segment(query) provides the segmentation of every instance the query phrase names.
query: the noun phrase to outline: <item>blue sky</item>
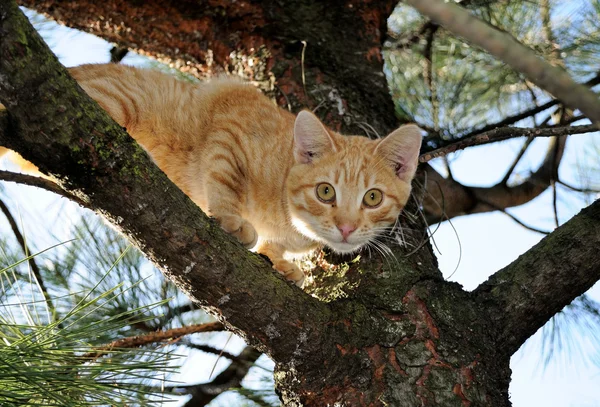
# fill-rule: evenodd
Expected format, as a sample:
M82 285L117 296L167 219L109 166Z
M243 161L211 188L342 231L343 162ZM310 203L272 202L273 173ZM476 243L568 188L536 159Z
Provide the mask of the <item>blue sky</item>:
M541 234L526 230L501 213L492 213L456 218L441 225L434 234L441 271L471 291L493 273L514 260L542 238ZM571 335L581 339L581 353L573 357L561 352L545 366L541 361L539 331L513 358L511 364L513 375L510 390L511 399L515 407L536 405L553 406L600 406L599 366L585 361L598 356L598 344L575 329ZM501 179L513 156L520 148L522 140L511 141L469 149L451 156L453 174L456 180L465 184L482 186L491 185ZM97 62L107 62L111 44L89 35L62 28L54 31L48 43L66 66ZM588 168L599 169L600 136L596 134L571 136L560 170L561 179L575 185L581 185L580 172ZM38 217L28 213L43 212L46 219L51 219L65 211L75 213L72 205L56 205L54 196L34 189L9 185L6 189L12 208L18 208L30 230L35 230ZM546 192L529 204L508 210L514 215L541 229L551 230L553 226L550 191ZM209 357L186 362L182 369L181 381L206 382L215 358ZM561 222L566 221L588 203L561 188L559 196L559 214ZM530 168L536 168L544 154L547 140L536 140L517 169L525 176ZM129 54L122 63L145 64L146 58ZM244 346L240 340L234 339L228 344L227 351L236 352ZM224 344L223 337L216 335L211 340L215 346ZM591 292L595 299L600 300L600 289L597 284ZM232 405L230 399L218 401L213 405ZM261 360L266 367L272 365L264 356ZM228 364L224 361L218 365L216 372ZM68 224L58 225L68 234ZM6 223L1 219L0 226L5 231ZM599 171L595 173L596 182L600 181ZM441 163L435 164L442 171Z

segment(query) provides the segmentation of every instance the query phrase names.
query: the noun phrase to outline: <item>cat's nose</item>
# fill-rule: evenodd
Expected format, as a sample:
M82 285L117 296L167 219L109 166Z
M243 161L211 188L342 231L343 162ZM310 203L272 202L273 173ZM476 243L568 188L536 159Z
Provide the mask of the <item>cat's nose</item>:
M341 233L344 241L346 241L349 235L356 230L356 227L350 224L344 224L336 226Z

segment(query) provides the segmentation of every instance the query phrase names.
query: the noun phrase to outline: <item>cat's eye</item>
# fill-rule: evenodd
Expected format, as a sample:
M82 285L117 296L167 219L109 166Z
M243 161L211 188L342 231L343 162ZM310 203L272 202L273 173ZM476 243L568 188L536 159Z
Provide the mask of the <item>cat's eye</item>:
M374 208L380 205L383 199L383 194L381 190L377 189L372 189L368 191L367 191L363 198L363 204L368 207Z
M319 183L316 188L316 194L319 200L325 203L331 203L335 201L335 190L331 184L327 183Z

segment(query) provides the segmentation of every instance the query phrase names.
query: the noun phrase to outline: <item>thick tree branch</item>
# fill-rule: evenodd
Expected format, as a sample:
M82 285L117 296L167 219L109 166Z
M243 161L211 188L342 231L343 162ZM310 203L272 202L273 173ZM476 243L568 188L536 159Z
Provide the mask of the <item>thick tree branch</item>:
M539 128L502 127L471 137L461 139L446 146L423 154L418 158L421 163L427 162L435 158L446 156L447 154L467 148L472 146L489 144L518 137L552 137L579 134L583 134L598 131L599 127L595 125L583 125L579 126L562 126Z
M540 242L510 265L499 271L476 289L474 293L478 300L490 307L490 318L494 319L502 328L502 337L499 343L505 344L507 354L515 351L552 316L594 285L600 278L600 259L597 253L600 242L600 200L597 200Z
M122 231L168 277L194 300L208 309L231 329L278 360L288 360L296 349L295 344L286 338L303 336L312 341L329 317L329 308L286 282L262 258L249 252L205 216L193 202L171 183L134 141L78 87L47 47L13 1L0 2L0 100L10 113L9 131L0 138L0 144L17 151L38 166L42 172L52 175L65 190L78 196Z
M405 0L405 2L450 31L461 36L512 66L515 70L524 74L536 85L552 94L573 109L579 109L594 123L600 125L600 101L597 95L583 85L579 84L572 80L565 70L551 65L538 56L530 49L522 44L509 34L501 31L482 21L459 6L439 0Z

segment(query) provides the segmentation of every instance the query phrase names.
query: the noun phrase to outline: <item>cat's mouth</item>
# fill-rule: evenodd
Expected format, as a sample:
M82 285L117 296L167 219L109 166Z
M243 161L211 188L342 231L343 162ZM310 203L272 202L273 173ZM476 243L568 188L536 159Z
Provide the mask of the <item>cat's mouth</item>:
M362 248L366 243L353 243L342 241L338 242L334 242L327 240L325 243L327 246L336 252L342 254L348 254L356 252Z

